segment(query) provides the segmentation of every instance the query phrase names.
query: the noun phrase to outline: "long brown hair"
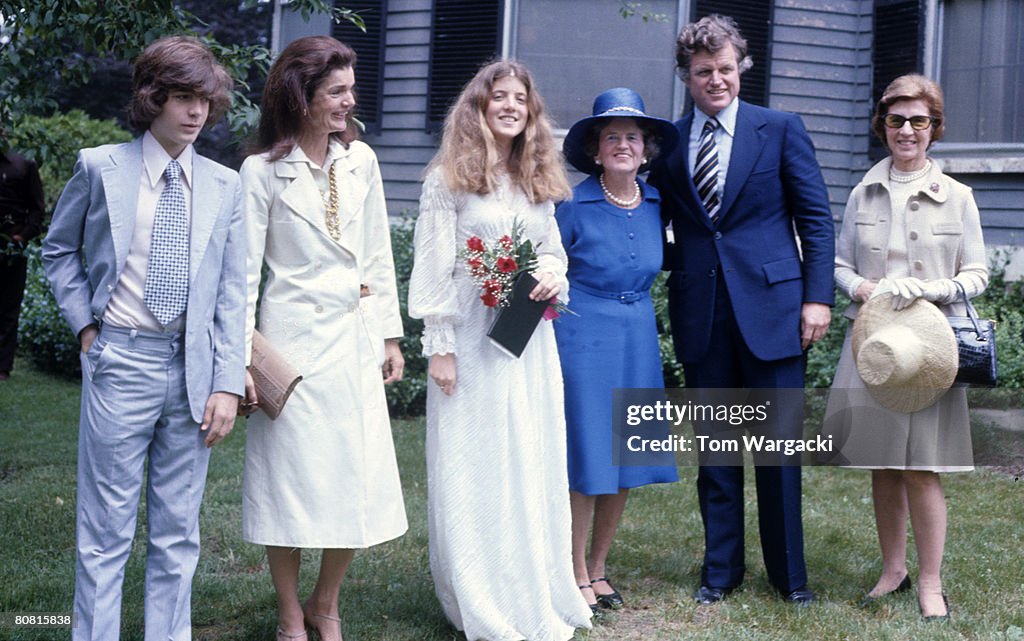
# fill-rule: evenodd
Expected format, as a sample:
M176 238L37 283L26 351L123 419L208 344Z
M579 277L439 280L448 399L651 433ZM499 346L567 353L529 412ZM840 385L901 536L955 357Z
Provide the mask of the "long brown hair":
M501 60L485 64L466 85L449 112L445 120L440 148L427 169L440 166L446 185L452 190L486 195L496 189L498 176L494 170L499 161L498 148L485 116L495 82L506 77L514 77L522 81L527 91L527 122L523 131L514 138L506 168L513 182L521 187L532 203L550 200L561 200L571 196L571 191L559 152L556 147L542 98L536 88L532 75L524 65L515 61Z
M270 152L270 161L276 161L290 153L297 142L305 123L309 105L318 87L334 70L355 67L356 54L350 47L329 36L309 36L292 41L280 54L272 66L267 78L261 101L261 115L254 153ZM344 131L331 133L331 138L347 146L358 134L352 108L347 118L347 126Z

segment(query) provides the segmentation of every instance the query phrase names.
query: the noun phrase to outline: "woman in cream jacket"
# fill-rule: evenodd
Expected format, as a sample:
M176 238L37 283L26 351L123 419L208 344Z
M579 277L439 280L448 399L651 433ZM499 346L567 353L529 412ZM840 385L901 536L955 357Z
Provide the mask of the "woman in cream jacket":
M258 154L248 158L241 169L249 247L248 339L253 333L263 264L268 270L259 306L259 330L304 377L276 421L257 411L249 420L244 477L243 539L265 546L279 607L278 641L305 641L307 625L325 641L341 640L338 598L341 583L356 548L364 548L401 536L407 527L383 384L402 379L403 360L396 340L402 333L387 216L377 159L368 146L354 139L353 50L329 37L308 37L289 44L272 67L263 95ZM297 590L301 548L323 548L319 578L311 596L300 606ZM259 404L249 378L246 401Z

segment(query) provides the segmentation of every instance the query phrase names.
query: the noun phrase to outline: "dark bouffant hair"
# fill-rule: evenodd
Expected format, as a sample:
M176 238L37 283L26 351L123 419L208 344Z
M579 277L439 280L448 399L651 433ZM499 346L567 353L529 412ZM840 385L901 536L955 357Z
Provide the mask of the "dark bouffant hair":
M309 36L292 41L280 54L272 66L266 81L262 96L261 115L255 152L271 152L270 161L276 161L289 153L296 143L307 119L308 108L317 89L335 69L355 68L356 54L350 47L329 36ZM358 129L354 117L355 107L348 114L346 131L332 133L330 137L346 145L357 137Z

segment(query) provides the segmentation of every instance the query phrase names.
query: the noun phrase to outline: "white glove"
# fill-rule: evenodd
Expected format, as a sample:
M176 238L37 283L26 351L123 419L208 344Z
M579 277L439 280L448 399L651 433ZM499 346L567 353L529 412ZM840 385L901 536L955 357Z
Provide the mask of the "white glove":
M884 278L880 279L871 292L868 298L869 300L884 293L893 292L892 283L889 279Z
M893 294L893 299L892 308L897 311L901 310L905 308L918 298L922 297L925 283L919 279L912 277L907 277L890 280L890 287Z
M939 279L931 281L927 281L923 283L921 296L929 301L940 304L947 304L955 301L958 297L959 293L955 283L952 279Z

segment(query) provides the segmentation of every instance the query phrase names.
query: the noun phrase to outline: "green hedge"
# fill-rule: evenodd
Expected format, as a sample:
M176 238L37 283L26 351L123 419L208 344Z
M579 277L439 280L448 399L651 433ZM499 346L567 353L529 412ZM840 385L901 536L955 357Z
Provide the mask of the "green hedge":
M111 120L94 120L78 109L64 114L57 114L48 117L26 116L13 125L10 132L11 147L38 162L43 185L47 212L47 223L58 198L72 174L79 149L110 143L129 141L132 136ZM71 377L80 375L79 343L63 319L43 272L40 257L40 238L33 241L25 251L29 264L25 295L19 322L19 351L33 361L42 370Z
M27 116L16 122L11 128L10 137L11 148L33 159L38 163L43 184L47 211L51 213L64 186L70 178L80 149L104 144L124 142L132 139L132 135L118 126L115 120L94 120L78 109L45 117Z

